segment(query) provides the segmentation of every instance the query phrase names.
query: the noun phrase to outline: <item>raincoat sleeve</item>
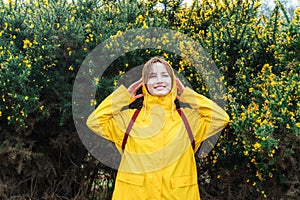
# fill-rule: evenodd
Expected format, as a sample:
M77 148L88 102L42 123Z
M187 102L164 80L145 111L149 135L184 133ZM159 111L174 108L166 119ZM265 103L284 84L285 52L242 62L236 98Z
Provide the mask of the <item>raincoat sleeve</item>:
M116 89L116 90L100 103L100 105L91 113L86 122L87 126L95 133L115 143L116 145L121 146L121 145L126 128L130 118L129 109L121 111L123 107L128 105L135 100L127 90L125 86L122 85Z
M189 104L192 109L185 109L184 111L187 116L195 138L196 146L206 139L219 132L227 125L230 119L227 113L219 106L211 100L204 96L187 87L186 87L181 96L180 101L184 102Z

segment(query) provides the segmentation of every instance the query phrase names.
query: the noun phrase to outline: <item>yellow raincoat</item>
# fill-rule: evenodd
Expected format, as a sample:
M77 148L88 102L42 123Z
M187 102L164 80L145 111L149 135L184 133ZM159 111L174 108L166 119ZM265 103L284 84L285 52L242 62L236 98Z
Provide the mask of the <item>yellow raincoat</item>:
M116 179L115 188L113 195L113 200L161 200L159 199L171 200L175 199L182 200L199 200L200 196L198 186L196 164L194 154L204 140L223 129L227 125L229 118L224 110L207 98L186 87L180 97L180 101L188 104L191 106L180 109L185 113L193 133L196 145L196 150L192 149L189 137L184 124L176 109L174 102L177 92L174 73L173 74L173 87L171 91L168 95L161 97L153 96L148 93L143 82L143 89L144 97L143 106L131 130L126 146L125 150L122 154L122 158ZM123 109L135 100L122 84L109 96L105 99L89 117L87 121L87 125L92 131L113 142L120 149L126 129L133 114L136 109Z

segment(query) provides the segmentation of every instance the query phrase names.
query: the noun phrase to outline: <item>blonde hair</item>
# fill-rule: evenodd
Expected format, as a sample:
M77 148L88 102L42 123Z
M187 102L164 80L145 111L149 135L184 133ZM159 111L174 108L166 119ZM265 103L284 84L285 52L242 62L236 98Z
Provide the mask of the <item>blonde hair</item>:
M145 63L143 70L143 82L146 83L148 82L148 75L149 75L151 71L151 67L156 63L160 63L164 65L167 72L171 78L172 85L173 83L173 78L174 80L172 68L171 66L164 58L156 56L156 57L151 58L150 60Z

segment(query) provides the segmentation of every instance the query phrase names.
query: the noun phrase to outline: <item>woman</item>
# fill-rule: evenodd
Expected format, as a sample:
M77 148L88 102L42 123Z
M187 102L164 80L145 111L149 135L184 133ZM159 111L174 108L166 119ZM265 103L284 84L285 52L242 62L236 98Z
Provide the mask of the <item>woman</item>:
M87 121L87 126L93 131L101 136L111 140L122 152L122 158L116 179L115 187L113 195L113 199L119 200L168 199L183 199L196 200L200 199L199 189L198 189L196 165L194 154L205 139L220 131L227 125L229 118L224 110L207 98L184 86L180 80L175 77L172 67L163 59L159 57L154 57L144 65L141 79L130 86L126 89L123 85L119 87L99 105L95 111L90 115ZM142 108L139 115L136 109L123 109L139 98L143 98ZM177 99L189 106L180 109L176 109L175 100ZM142 93L137 95L137 91L142 87Z

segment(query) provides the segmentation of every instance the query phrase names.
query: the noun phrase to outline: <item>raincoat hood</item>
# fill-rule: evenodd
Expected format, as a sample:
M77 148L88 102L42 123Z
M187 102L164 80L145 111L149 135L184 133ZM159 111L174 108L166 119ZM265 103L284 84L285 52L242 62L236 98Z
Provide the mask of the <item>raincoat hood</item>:
M143 117L144 120L146 116L149 111L154 105L158 105L163 107L165 111L165 112L169 113L169 111L172 115L172 119L174 119L174 111L176 108L176 106L174 102L177 96L176 78L174 72L173 68L167 63L166 64L159 61L158 61L151 64L159 63L163 64L166 68L171 69L166 71L171 72L170 74L172 82L171 81L172 86L170 92L167 94L163 96L156 96L149 93L145 80L147 79L145 71L147 63L144 66L142 72L142 92L144 96L143 107L144 110Z

